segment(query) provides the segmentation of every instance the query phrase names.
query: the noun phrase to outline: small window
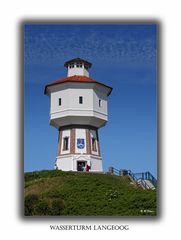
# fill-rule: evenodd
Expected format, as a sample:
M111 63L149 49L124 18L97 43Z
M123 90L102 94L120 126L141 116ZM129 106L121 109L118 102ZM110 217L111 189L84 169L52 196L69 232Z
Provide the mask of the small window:
M102 102L100 98L99 101L99 107L102 107Z
M96 139L97 138L92 138L92 151L93 151L97 152Z
M61 106L61 98L59 98L59 106Z
M82 64L80 64L80 68L82 68Z
M68 142L69 138L68 137L64 137L63 140L63 151L68 150Z
M83 104L83 97L81 96L79 96L79 104Z
M81 66L79 64L75 64L77 65L75 66L79 68Z

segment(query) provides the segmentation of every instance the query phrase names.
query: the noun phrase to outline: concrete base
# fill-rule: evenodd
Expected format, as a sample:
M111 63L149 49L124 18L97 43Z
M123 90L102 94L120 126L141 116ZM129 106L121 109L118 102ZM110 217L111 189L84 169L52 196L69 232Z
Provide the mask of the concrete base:
M82 171L82 169L80 166L84 165L84 166L86 170L86 166L89 165L91 167L89 171L92 172L101 172L103 171L102 164L102 158L96 156L90 155L84 155L86 154L78 155L80 154L76 155L71 154L69 155L61 156L60 158L59 155L56 159L55 168L59 170L68 171Z

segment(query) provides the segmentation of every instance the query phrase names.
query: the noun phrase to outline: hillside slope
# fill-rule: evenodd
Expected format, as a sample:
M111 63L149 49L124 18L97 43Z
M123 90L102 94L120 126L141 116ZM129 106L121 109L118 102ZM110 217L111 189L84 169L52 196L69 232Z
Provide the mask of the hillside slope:
M113 175L94 173L72 172L66 172L55 170L25 173L25 216L51 216L49 215L58 216L140 216L144 215L151 216L156 216L156 191L150 190L144 190L131 184L128 177L112 176Z

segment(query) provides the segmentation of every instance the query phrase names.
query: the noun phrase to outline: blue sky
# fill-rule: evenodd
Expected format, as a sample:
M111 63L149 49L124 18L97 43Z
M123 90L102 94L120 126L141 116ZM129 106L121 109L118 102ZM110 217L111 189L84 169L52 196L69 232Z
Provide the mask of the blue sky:
M64 62L73 58L78 57L88 60L93 64L90 70L90 77L113 87L113 91L109 97L109 120L106 126L99 130L99 134L104 171L107 171L108 167L131 169L133 172L150 171L156 176L157 168L157 123L156 92L157 88L156 81L156 67L157 47L156 36L157 26L153 24L74 24L48 24L26 24L24 27L24 78L25 82L24 89L25 107L24 126L24 141L25 145L24 158L24 168L26 172L30 171L46 169L53 169L57 148L58 131L49 125L49 98L44 95L44 88L46 84L65 76L67 73L64 67Z

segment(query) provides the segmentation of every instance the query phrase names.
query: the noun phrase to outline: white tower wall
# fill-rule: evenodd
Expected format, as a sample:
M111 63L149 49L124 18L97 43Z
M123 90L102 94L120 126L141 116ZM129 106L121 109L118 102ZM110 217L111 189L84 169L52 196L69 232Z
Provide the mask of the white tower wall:
M106 116L108 115L107 104L107 93L99 86L100 87L95 87L93 93L93 105L94 111L99 113L106 114Z
M98 129L106 124L108 119L107 102L107 98L111 91L111 87L105 85L90 78L88 70L92 64L80 58L76 58L64 63L64 65L68 70L67 77L56 81L50 84L45 87L45 94L50 97L50 124L59 130L59 135L57 156L56 158L55 167L64 171L84 171L86 166L87 169L93 172L99 172L103 171L102 165L102 161L98 136Z
M59 86L52 86L50 96L50 124L58 128L60 126L64 126L72 124L80 124L91 125L97 127L101 127L105 125L107 121L107 89L105 89L100 86L98 86L94 83L76 83L73 82L69 83L64 83ZM82 97L84 103L80 104L79 102L79 97ZM59 100L61 97L61 105L59 105Z
M87 165L91 166L90 172L91 171L102 171L102 159L100 156L99 142L96 130L87 128L86 129L79 127L80 128L66 129L60 130L61 132L59 138L58 151L56 161L56 167L59 169L66 171L77 171L78 167L79 162L84 162L85 166ZM68 145L68 149L63 149L64 141L65 136L66 138L67 136L69 140ZM84 147L79 149L78 144L78 140L81 139L84 141ZM92 138L94 138L95 139L96 149L93 148Z
M77 171L77 166L78 162L83 161L91 165L91 169L90 172L101 172L103 171L102 162L102 158L98 157L94 157L90 155L68 155L70 156L58 157L56 159L56 167L61 170L66 171Z

